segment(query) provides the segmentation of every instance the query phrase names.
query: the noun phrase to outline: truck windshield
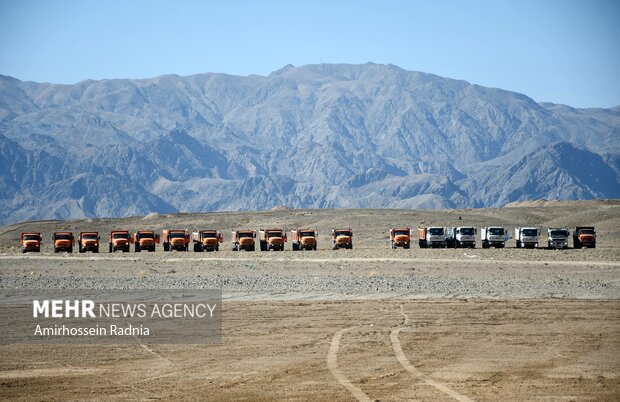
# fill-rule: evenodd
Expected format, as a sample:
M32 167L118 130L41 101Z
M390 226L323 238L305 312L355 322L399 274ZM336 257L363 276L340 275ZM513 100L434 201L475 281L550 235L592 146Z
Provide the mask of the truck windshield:
M215 238L217 237L215 232L204 232L206 233L202 233L202 238Z
M61 234L59 235L55 235L55 239L58 240L71 240L71 236L67 234Z
M397 236L408 236L409 234L409 232L405 230L402 230L398 231L394 231L394 235Z
M350 232L348 231L336 231L335 234L336 237L343 236L350 236Z
M591 229L581 229L579 232L579 234L593 235L594 233L595 232Z
M39 240L39 236L37 235L24 235L24 240Z
M304 232L300 232L300 236L303 237L314 237L314 232L312 231L302 231Z
M282 232L280 231L269 231L268 234L269 237L282 237Z
M244 232L246 233L238 233L238 237L241 238L251 238L253 237L252 233L248 232Z
M552 230L550 234L551 237L566 237L568 236L568 232L563 230Z
M89 234L83 234L82 237L84 239L96 240L98 236L97 234L91 233Z
M174 233L169 233L169 238L184 238L185 236L185 234L181 232L172 232Z
M474 228L461 228L460 230L460 234L463 235L474 235L475 233Z
M129 234L127 233L116 233L114 234L113 235L113 239L127 239L129 238Z
M444 233L444 232L443 228L430 228L429 231L430 234L433 235L443 235Z
M154 238L154 234L152 233L140 233L139 236L139 238L144 239L152 239Z
M502 228L490 228L489 230L489 234L499 236L504 235L504 229Z
M538 232L537 229L524 229L522 232L524 236L529 236L529 237L533 236L537 236Z

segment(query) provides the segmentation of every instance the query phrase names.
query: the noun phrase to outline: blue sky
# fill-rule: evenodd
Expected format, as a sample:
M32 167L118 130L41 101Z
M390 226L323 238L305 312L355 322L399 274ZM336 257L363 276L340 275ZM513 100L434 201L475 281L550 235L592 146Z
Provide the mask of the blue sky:
M620 0L588 0L388 1L234 1L160 1L156 0L56 1L4 0L0 2L0 74L40 82L73 83L86 79L121 78L146 78L170 73L185 75L207 72L222 72L239 75L257 74L265 75L287 64L299 65L321 63L391 63L408 70L416 70L524 93L538 101L562 103L577 107L610 107L620 105Z

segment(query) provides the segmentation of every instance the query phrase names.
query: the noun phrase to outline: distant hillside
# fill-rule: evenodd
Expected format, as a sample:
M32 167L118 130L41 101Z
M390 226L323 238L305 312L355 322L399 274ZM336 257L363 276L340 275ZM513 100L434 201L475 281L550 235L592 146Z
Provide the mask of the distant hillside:
M576 109L561 105L536 103L525 95L401 69L391 65L323 65L287 66L267 76L235 76L211 73L184 77L170 75L151 79L86 81L71 85L32 83L0 75L0 224L32 219L143 215L150 212L268 209L277 206L304 207L449 208L501 206L509 202L538 199L573 199L620 198L620 109Z

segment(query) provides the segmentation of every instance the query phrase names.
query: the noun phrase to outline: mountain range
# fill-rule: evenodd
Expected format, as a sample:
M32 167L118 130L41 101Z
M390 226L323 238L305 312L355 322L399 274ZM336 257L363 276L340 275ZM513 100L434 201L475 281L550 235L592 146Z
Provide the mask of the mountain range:
M289 65L266 76L237 76L215 73L186 76L169 75L148 79L86 80L73 85L26 82L0 75L0 224L27 220L125 216L158 213L232 210L257 210L283 206L295 208L416 208L420 209L498 207L510 202L537 199L573 199L620 198L620 107L605 109L578 109L563 105L536 102L525 95L386 65L368 63L363 65L324 64L296 67Z

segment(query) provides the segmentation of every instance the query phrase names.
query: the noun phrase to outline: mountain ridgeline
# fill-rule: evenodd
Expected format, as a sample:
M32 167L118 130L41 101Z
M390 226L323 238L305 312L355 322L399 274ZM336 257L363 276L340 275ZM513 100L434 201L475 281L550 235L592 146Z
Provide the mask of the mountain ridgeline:
M576 109L567 106L536 102L522 94L474 85L425 73L406 71L392 65L323 65L287 66L267 76L237 76L209 73L183 77L171 75L139 80L120 79L82 82L71 85L26 82L0 75L0 224L36 219L131 216L155 213L267 209L282 205L298 208L458 208L502 206L509 202L536 199L620 198L620 109Z

